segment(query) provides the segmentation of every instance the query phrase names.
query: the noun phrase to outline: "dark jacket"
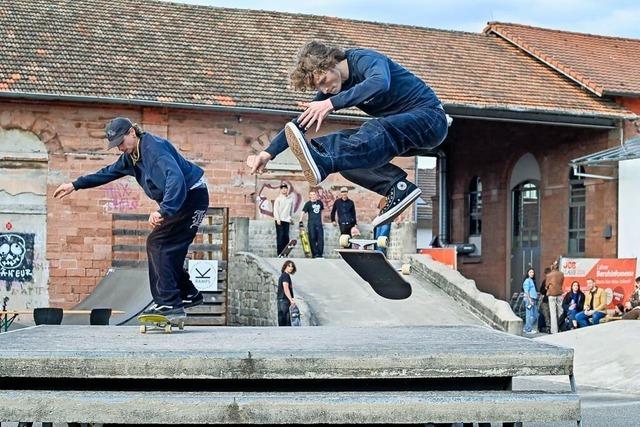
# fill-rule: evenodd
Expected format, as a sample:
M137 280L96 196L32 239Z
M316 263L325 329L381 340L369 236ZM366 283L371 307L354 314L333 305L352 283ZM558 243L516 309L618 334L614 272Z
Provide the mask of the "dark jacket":
M338 216L338 223L343 224L357 224L356 216L356 212L354 203L351 199L343 200L340 198L334 202L331 213L331 221L335 222L336 212Z
M146 195L159 204L159 212L164 218L174 216L181 208L186 198L188 190L202 178L204 171L198 166L185 159L169 141L148 133L144 133L141 138L140 147L140 159L134 164L130 155L122 153L116 162L94 173L80 177L72 183L76 190L96 187L115 180L124 176L134 176Z
M585 295L580 289L576 295L576 296L570 291L566 293L562 301L563 313L568 313L572 298L576 298L576 307L575 309L576 313L584 310Z

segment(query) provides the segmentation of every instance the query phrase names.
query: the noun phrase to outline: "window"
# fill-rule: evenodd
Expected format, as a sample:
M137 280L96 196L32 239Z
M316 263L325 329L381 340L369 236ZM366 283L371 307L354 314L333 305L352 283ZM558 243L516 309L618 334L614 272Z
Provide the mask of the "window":
M574 256L582 256L585 254L586 218L586 190L583 177L575 176L572 168L569 175L569 213L568 236L568 254ZM580 172L585 172L581 166Z
M482 184L479 177L474 177L471 181L469 188L469 236L480 236L482 229Z

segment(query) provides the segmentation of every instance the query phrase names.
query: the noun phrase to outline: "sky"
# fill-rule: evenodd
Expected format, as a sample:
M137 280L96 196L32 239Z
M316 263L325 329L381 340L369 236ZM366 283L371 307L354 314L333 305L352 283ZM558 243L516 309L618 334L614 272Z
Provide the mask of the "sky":
M247 0L170 0L176 3L187 3L222 7L269 10L296 13L322 15L361 20L409 25L459 31L481 32L488 21L510 22L563 30L640 39L640 1L618 0L455 0L444 1L424 0L277 0L266 1Z

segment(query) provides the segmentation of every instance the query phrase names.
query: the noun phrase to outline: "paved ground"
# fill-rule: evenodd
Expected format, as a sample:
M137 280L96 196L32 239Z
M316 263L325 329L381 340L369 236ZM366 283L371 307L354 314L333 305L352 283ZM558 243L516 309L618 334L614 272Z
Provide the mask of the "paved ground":
M413 294L407 300L387 300L379 296L341 259L312 259L296 258L297 273L292 278L295 294L303 297L304 301L312 312L313 320L317 325L344 326L382 326L444 324L469 324L484 325L482 321L457 304L454 300L437 287L419 280L412 275L404 276L413 286ZM279 272L284 260L276 258L266 258L265 261L272 265Z

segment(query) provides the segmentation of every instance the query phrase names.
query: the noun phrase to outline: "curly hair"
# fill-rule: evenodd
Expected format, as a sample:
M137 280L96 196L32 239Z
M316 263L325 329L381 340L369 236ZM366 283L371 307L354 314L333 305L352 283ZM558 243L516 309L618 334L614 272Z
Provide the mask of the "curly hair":
M326 44L318 40L314 40L307 43L299 50L295 60L295 64L290 73L290 78L294 89L302 91L309 90L315 90L315 76L332 68L339 62L346 58L345 52L341 49Z

